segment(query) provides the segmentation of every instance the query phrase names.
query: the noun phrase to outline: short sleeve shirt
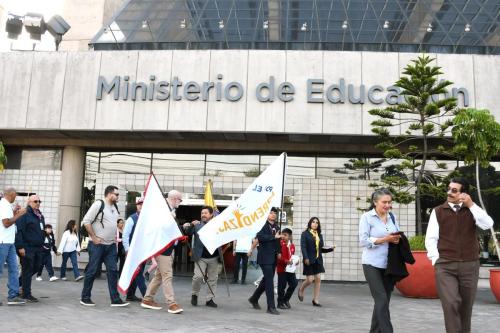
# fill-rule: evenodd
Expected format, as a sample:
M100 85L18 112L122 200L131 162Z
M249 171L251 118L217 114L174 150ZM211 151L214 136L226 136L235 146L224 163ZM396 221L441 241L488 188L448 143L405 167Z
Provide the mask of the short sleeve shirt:
M16 226L14 224L7 228L0 222L0 243L14 244L15 240ZM0 199L0 221L3 221L3 219L10 219L14 216L12 207L11 203L4 198Z

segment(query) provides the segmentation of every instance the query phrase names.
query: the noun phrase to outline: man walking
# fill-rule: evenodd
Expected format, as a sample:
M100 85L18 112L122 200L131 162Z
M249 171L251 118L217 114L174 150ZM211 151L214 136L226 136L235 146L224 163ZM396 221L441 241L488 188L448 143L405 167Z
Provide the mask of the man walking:
M20 257L22 269L21 280L23 293L22 298L31 303L38 302L38 299L31 294L31 288L32 276L37 273L42 263L43 255L43 248L45 237L44 231L45 227L45 220L40 210L41 199L36 195L30 195L28 201L27 212L16 222L17 230L15 245Z
M154 276L147 288L146 293L140 306L147 309L160 310L163 308L154 301L155 296L158 289L162 284L165 300L168 306L168 312L172 314L179 314L183 312L183 309L175 302L175 298L172 280L173 280L173 255L175 244L166 249L163 253L156 257L157 264L157 268ZM171 190L168 194L166 201L173 216L175 218L175 212L181 203L182 201L182 194L176 190Z
M122 242L125 252L127 254L134 234L142 207L144 199L139 197L136 204L136 213L132 214L127 220L123 231ZM126 301L141 301L143 300L134 295L138 286L143 297L146 293L146 289L147 289L143 273L144 273L145 264L144 263L140 265L140 270L139 272L131 283L127 292Z
M213 217L214 212L212 206L204 206L201 210L201 221L196 220L190 223L185 223L183 226L187 235L193 235L194 239L192 253L192 259L195 263L194 270L194 274L192 282L192 291L191 304L196 307L198 303L198 297L201 287L202 282L206 281L208 285L207 294L206 306L217 308L217 305L214 301L215 294L217 286L218 274L218 258L220 254L219 248L211 255L199 238L198 233Z
M281 237L279 226L275 223L277 216L277 208L273 207L270 212L267 221L259 232L258 232L256 237L259 243L257 261L261 268L263 273L263 277L255 291L249 300L254 309L260 309L258 301L262 293L266 292L267 304L267 313L275 315L279 315L279 313L276 309L274 297L274 276L278 257L280 256L281 249L279 241Z
M449 333L464 332L471 332L471 315L476 292L479 274L479 245L475 227L485 230L494 225L491 217L471 200L468 190L468 184L464 179L454 178L449 182L447 194L447 202L435 208L431 214L426 235L425 243L429 258L432 262L435 269L436 283L443 310L446 330Z
M106 187L104 194L104 200L98 200L94 202L83 218L82 223L85 227L91 239L88 245L89 261L85 275L83 288L80 303L85 306L95 306L91 299L91 294L93 283L97 273L103 262L106 266L108 287L111 300L111 307L127 306L129 304L122 301L119 296L117 289L118 274L117 263L117 248L116 243L117 225L117 221L119 217L119 212L116 205L119 197L118 187L110 185Z
M19 289L18 268L15 244L15 237L16 231L15 222L26 213L26 209L22 208L18 205L13 210L12 205L17 195L16 190L10 187L4 190L3 195L0 201L0 277L2 276L4 264L7 261L8 271L8 281L7 285L8 289L8 305L16 305L25 304L25 301L19 297Z

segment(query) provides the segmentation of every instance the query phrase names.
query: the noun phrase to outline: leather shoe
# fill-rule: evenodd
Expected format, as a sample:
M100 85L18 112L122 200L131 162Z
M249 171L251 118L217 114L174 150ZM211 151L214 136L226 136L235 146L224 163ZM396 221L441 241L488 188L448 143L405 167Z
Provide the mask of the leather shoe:
M317 307L321 307L323 306L319 303L316 303L313 299L312 301L312 305Z
M304 298L304 296L300 294L300 288L298 291L298 297L300 302L302 302Z
M259 304L258 301L253 301L250 297L248 300L251 304L254 309L258 310L262 309L261 308Z
M285 310L288 309L284 303L279 303L277 306L278 310L279 309Z
M192 295L191 299L191 303L193 306L197 306L198 302L198 298L197 295Z
M215 308L219 307L217 305L213 300L214 299L210 299L210 300L206 302L206 306L214 308Z
M267 311L267 313L275 315L280 315L280 314L277 310L276 308L268 308Z
M290 305L289 301L285 301L287 302L284 302L284 305L288 308L286 309L291 309L291 305Z

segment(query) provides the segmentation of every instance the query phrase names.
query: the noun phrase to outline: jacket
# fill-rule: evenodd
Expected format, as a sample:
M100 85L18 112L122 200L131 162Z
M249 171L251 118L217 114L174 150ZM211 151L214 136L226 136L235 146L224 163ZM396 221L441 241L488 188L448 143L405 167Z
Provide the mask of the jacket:
M393 282L397 282L409 276L409 274L406 268L406 263L413 264L416 262L411 252L409 244L407 237L402 233L400 240L398 244L389 243L387 267L386 268L385 275L390 277Z
M316 258L316 246L314 238L309 229L302 232L301 237L301 249L303 260L308 259L310 265L317 263L323 265L322 253L332 252L334 248L326 249L324 247L324 243L323 238L321 234L319 234L319 253Z
M28 205L27 212L23 216L16 221L17 230L15 243L16 249L37 249L41 250L44 243L45 238L44 231L45 225L45 221L43 215L41 215L41 219L37 216L32 208Z
M49 252L52 250L55 254L57 252L57 248L55 244L55 239L53 234L46 234L44 231L44 239L43 250ZM46 241L48 242L45 242Z
M202 257L204 246L200 239L198 235L198 232L203 228L206 223L202 222L201 223L186 229L185 233L188 235L193 235L193 242L191 259L195 262L200 260ZM220 248L217 249L219 255L220 257L221 253Z
M286 267L291 258L295 253L295 245L292 243L290 243L290 247L288 247L288 243L283 240L280 241L281 249L281 257L278 261L277 266L277 273L282 273L286 272Z
M272 224L267 221L262 228L257 234L256 237L259 242L257 257L257 264L277 264L277 255L281 253L280 240L275 238L275 234L279 232L280 228L276 223Z

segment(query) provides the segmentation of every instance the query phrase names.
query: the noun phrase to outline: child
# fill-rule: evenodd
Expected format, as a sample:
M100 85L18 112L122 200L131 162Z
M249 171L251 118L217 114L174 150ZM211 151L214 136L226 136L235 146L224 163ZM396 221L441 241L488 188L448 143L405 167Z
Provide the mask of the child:
M277 307L280 309L290 309L291 307L289 301L297 285L297 280L295 274L295 264L292 260L292 257L295 253L295 247L291 239L292 233L291 229L286 228L282 230L282 235L280 243L281 247L281 258L278 259L277 267L278 279L278 303ZM284 291L288 282L288 290Z
M51 249L56 255L57 251L57 247L55 245L55 239L53 233L51 224L46 224L44 230L44 240L42 257L42 261L40 266L38 270L36 280L38 281L42 281L42 277L41 277L44 266L45 266L47 271L49 275L49 281L52 282L59 279L54 275L54 271L52 265Z

